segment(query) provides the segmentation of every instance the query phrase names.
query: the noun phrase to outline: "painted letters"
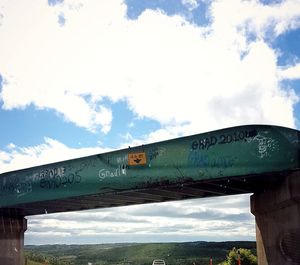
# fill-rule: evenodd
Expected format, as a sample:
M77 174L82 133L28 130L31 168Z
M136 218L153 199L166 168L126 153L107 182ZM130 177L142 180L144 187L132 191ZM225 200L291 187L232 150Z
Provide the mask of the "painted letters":
M76 184L81 182L81 177L78 173L82 170L78 170L73 173L66 174L66 170L65 167L58 167L60 168L46 169L42 169L39 174L40 182L40 187L43 188L50 189L54 189L62 187L66 187L67 185Z
M206 154L201 154L197 152L194 151L189 153L188 160L193 166L200 167L220 168L224 169L233 167L234 163L234 158L221 156L216 156L212 157Z
M112 178L117 177L126 176L126 166L124 165L114 169L100 169L98 173L98 178L99 176L100 181L102 181L107 178Z
M218 137L214 136L210 136L205 138L201 138L193 141L191 144L191 149L194 150L207 150L212 147L216 145L225 144L229 144L235 142L241 141L245 141L249 138L255 137L257 135L257 131L255 130L251 130L253 131L237 131L233 133L223 134L219 135Z

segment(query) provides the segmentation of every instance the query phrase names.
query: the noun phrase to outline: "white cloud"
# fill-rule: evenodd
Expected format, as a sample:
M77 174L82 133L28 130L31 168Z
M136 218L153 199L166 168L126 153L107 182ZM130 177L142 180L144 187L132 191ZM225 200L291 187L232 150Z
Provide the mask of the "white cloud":
M249 214L249 207L245 202L249 202L249 195L243 195L241 196L236 196L216 198L197 199L178 202L169 202L156 204L138 205L122 207L116 210L112 208L108 209L92 210L80 212L53 214L33 217L29 217L29 228L26 237L27 242L42 240L38 244L45 244L50 242L54 239L48 237L40 239L44 234L46 230L51 236L51 232L62 237L56 238L56 243L69 243L76 238L81 237L90 242L97 238L97 243L102 242L107 242L106 236L114 239L114 242L121 242L136 241L140 242L157 241L159 237L163 236L165 242L172 238L181 241L187 240L192 235L193 240L207 240L216 239L219 241L226 240L241 239L254 240L255 234L254 217ZM239 216L240 213L249 216L240 220L239 218L235 219L232 215ZM248 207L240 207L244 205Z
M299 63L295 65L287 68L285 69L279 70L279 74L280 78L285 79L289 79L291 80L296 79L300 79L300 63Z
M87 156L89 155L101 153L109 151L109 148L101 148L97 147L93 148L84 148L78 149L74 148L70 148L58 141L50 138L45 138L43 143L39 145L28 147L23 147L17 146L11 142L8 147L8 151L0 150L0 173L2 173L19 169L56 162L64 160Z
M217 31L225 29L227 34L230 30L233 34L235 30L244 33L247 31L256 35L260 38L264 38L266 34L271 32L277 36L285 32L300 27L300 19L299 15L300 11L300 2L296 0L288 0L277 3L266 5L256 0L245 1L235 0L225 0L223 1L213 1L211 8L211 15L214 19L214 26Z
M3 86L1 96L4 108L8 109L25 107L32 103L39 108L54 109L68 121L92 131L100 129L105 133L109 132L113 118L111 110L102 103L104 98L114 101L125 100L136 116L149 118L159 121L167 132L170 127L185 134L248 123L268 123L294 127L295 121L292 110L296 100L292 93L287 93L280 85L281 80L278 75L277 53L262 39L270 29L277 35L299 26L300 9L298 1L284 1L279 4L268 6L255 1L213 1L210 8L211 24L204 27L193 26L179 16L170 17L159 11L146 10L135 20L129 20L126 16L126 6L121 0L109 1L65 1L61 4L49 7L44 2L33 0L22 4L11 1L4 2L4 17L0 32L1 41L0 46L0 71L6 82ZM62 28L57 21L58 17L62 12L66 22ZM271 115L270 111L276 102L278 112L282 115ZM255 38L249 40L249 31Z
M190 11L197 8L199 5L198 1L196 0L183 0L181 1L183 5L187 6Z

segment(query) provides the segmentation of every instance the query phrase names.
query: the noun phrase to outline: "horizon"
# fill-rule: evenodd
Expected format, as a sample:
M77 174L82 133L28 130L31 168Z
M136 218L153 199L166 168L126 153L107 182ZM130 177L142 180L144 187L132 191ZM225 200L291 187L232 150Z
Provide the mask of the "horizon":
M190 244L197 243L218 243L237 242L249 242L254 243L257 241L245 240L241 240L243 241L238 240L234 240L230 241L230 240L228 241L191 241L185 242L187 241L165 242L126 242L108 243L96 243L78 244L51 244L35 245L37 244L31 245L24 245L25 247L28 246L48 246L57 245L55 246L63 245L70 246L75 245L73 246L88 245L121 245L140 244L177 244L184 243L182 244L188 243L186 244L192 243Z

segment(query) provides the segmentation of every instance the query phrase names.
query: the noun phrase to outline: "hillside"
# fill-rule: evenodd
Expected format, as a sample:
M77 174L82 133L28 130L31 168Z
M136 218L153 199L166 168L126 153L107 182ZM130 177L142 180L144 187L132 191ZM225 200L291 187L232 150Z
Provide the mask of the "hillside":
M225 260L227 254L233 247L240 248L246 248L251 250L256 253L255 247L255 242L249 242L239 241L237 242L198 242L176 243L154 243L134 244L110 244L88 245L54 245L32 246L25 246L26 255L46 258L50 264L57 265L85 265L89 264L98 265L144 265L151 265L153 260L159 258L164 259L168 265L190 265L194 262L198 265L205 265L209 264L209 258L212 257L215 265ZM32 265L39 265L39 263L32 263Z

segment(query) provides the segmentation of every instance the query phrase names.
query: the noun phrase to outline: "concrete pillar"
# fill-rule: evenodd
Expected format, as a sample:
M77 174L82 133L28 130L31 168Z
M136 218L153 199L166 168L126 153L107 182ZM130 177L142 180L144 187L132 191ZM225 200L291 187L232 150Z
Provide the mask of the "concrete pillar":
M257 246L258 258L258 265L293 265L300 264L300 173L294 173L285 177L282 182L272 187L268 187L264 192L256 193L251 196L251 212L255 215L256 225Z
M261 234L260 230L257 224L256 225L256 247L257 251L258 263L260 265L267 265L268 263L266 258L266 254L265 251Z
M1 212L0 215L0 265L24 265L24 233L27 228L27 220L23 216L19 216L14 214L8 209L5 213Z

